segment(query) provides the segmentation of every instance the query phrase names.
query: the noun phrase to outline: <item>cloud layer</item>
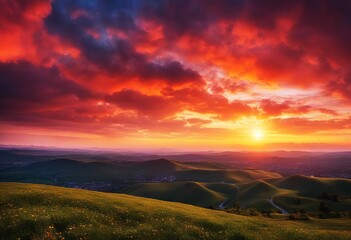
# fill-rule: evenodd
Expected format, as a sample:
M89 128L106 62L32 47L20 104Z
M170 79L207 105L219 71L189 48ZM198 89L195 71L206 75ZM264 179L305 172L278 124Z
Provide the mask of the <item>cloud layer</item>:
M239 144L247 144L248 132L252 127L265 129L267 142L288 141L308 142L315 141L323 133L322 143L344 144L345 138L338 135L341 131L348 136L351 122L351 30L351 2L342 0L309 1L305 0L283 1L272 0L262 1L227 0L221 1L136 1L60 1L38 0L34 1L1 1L0 34L0 123L7 127L6 136L20 131L19 127L25 126L31 135L35 129L44 136L50 134L76 134L93 138L131 138L172 139L172 144L191 138L194 142L207 137L220 144L227 144L227 139L234 140ZM0 142L7 143L8 137L3 137ZM97 144L104 146L103 140Z

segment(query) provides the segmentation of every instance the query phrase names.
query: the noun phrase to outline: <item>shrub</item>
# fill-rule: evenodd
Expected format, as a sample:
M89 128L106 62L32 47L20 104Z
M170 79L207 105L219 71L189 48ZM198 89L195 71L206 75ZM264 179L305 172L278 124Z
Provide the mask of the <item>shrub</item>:
M307 213L293 213L289 215L289 219L292 220L308 220L310 219Z

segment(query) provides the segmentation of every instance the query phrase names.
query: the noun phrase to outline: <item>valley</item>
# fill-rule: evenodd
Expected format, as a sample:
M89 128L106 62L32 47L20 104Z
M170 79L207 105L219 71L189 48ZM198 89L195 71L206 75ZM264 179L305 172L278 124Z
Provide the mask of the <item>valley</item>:
M226 161L222 161L218 158L211 161L187 161L169 160L164 158L153 160L136 160L131 156L125 161L113 159L116 154L96 153L92 156L85 152L79 154L70 152L40 152L28 151L23 155L23 151L1 151L2 159L12 157L12 166L3 167L0 173L0 182L13 182L36 183L73 188L78 188L98 191L127 194L136 196L189 204L206 208L226 210L238 207L246 209L252 208L258 211L275 211L287 213L292 213L301 210L315 214L320 214L319 206L322 202L331 211L346 212L351 211L351 180L346 178L332 178L308 176L297 174L289 175L260 169L233 167ZM173 158L177 158L176 154Z

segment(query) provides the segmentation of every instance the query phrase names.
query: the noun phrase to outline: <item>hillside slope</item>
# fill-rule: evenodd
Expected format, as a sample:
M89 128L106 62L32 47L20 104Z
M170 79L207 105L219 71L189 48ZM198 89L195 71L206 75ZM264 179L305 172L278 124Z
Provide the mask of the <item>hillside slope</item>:
M272 179L271 181L275 186L279 188L283 188L297 191L300 195L305 196L315 197L325 192L330 193L336 193L346 195L351 195L351 179L331 178L325 178L309 177L301 175L294 175L280 179Z
M235 187L231 192L229 191L231 184L218 183L218 184L212 183L184 182L175 182L173 183L146 183L136 184L128 187L123 190L122 193L156 199L190 204L204 207L217 206L222 202L231 197L235 191Z
M114 194L33 184L9 183L0 183L0 239L116 239L316 239L320 240L327 239L348 239L351 233L351 221L341 219L337 220L313 220L306 222L296 222L259 217L246 217L213 210L205 209L184 204L167 202L120 194Z
M72 182L76 183L103 182L114 182L119 181L132 182L163 181L170 178L179 181L216 182L244 182L262 179L283 177L280 174L261 170L235 170L231 168L224 169L222 165L214 163L194 163L178 162L165 159L161 159L139 162L109 162L89 161L87 162L61 158L47 161L43 161L22 165L5 168L0 173L0 182L22 182L41 183L55 185L64 185Z

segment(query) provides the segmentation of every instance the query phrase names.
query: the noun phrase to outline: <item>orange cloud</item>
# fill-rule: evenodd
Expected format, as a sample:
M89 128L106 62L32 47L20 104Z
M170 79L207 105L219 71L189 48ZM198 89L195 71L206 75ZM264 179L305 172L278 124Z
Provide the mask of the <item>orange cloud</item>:
M0 17L0 109L1 115L0 124L5 124L11 131L5 134L18 134L24 125L28 134L36 134L31 128L48 135L56 133L74 135L75 131L83 138L99 139L101 145L107 138L154 139L154 143L162 144L162 139L172 139L172 144L178 146L187 139L193 145L206 140L206 147L212 143L228 145L232 141L249 145L252 140L249 133L252 129L260 127L266 131L266 143L277 141L309 141L309 134L326 134L325 142L343 142L332 132L343 131L349 136L351 105L351 85L350 18L351 4L347 1L324 1L316 3L302 0L292 1L196 1L160 1L153 4L143 1L139 3L114 1L110 2L93 1L89 4L78 1L0 1L0 7L3 13Z

